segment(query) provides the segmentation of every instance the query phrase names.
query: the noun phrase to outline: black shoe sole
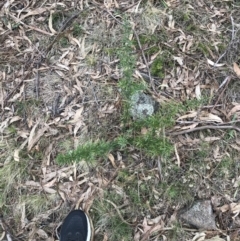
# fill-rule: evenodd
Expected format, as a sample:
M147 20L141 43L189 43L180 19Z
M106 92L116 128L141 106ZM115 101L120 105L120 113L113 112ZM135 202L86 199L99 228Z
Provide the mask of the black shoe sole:
M79 231L80 230L82 229L87 230L87 236L85 241L91 241L92 232L91 231L91 223L86 213L81 210L74 210L70 212L64 220L60 231L60 241L64 241L63 238L64 237L65 237L67 233L72 232L76 232L76 230L72 229L71 231L71 223L75 220L80 218L81 219L83 223L83 227L79 227Z

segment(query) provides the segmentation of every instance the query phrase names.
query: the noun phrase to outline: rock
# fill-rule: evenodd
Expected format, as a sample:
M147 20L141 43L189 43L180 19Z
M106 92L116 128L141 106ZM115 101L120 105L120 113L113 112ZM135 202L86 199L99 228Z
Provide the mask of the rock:
M154 111L156 110L157 104L154 99L150 96L140 92L137 92L131 96L131 105L130 112L133 119L142 119L147 117L153 115Z
M180 219L186 223L199 229L210 230L216 230L217 228L215 222L215 216L213 213L212 207L211 205L211 201L207 200L203 201L198 201L193 204L191 208L186 211L182 212L179 216Z

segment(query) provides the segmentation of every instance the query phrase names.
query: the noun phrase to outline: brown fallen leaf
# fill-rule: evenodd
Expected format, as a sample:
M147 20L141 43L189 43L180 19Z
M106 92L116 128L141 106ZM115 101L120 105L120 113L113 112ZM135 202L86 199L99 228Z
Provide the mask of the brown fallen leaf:
M190 111L190 113L182 116L177 119L178 120L180 120L188 118L193 118L197 116L197 112L195 111Z
M203 111L200 113L200 115L198 119L202 121L206 121L213 122L223 123L222 119L218 116L211 113L210 113Z
M212 237L211 239L205 239L205 241L224 241L226 240L221 238L218 236L214 236L216 237Z
M240 69L237 63L234 62L233 65L233 69L237 76L240 77Z
M38 125L38 123L36 123L34 127L32 129L29 136L28 141L28 151L30 151L33 147L39 140L44 133L48 128L47 126L46 126L41 129L37 131L37 132L36 134L36 129Z
M117 165L116 165L114 156L110 153L108 155L108 159L109 159L111 163L114 168L117 168Z
M20 20L22 20L27 17L29 16L42 14L43 12L48 11L48 8L37 8L36 10L30 11L26 14L21 17Z
M237 105L233 107L227 115L228 118L230 119L231 116L237 112L240 111L240 105Z

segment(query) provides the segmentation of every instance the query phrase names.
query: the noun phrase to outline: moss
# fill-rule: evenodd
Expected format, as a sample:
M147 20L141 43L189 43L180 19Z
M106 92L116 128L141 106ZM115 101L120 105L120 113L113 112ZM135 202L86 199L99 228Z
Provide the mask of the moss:
M172 59L171 53L167 51L163 51L165 52L159 54L159 55L153 62L150 69L152 75L160 78L164 78L165 74L165 69L173 67L174 63Z
M67 37L63 37L61 38L60 38L59 42L60 46L64 48L68 46L69 42L68 38Z
M194 32L198 30L198 27L194 24L188 24L186 28L186 30L190 32Z
M73 37L78 37L84 33L84 31L82 27L77 23L76 22L73 26Z
M214 47L212 47L209 43L199 42L197 46L197 47L196 51L202 53L205 57L209 57L211 53L210 52L215 50Z
M86 59L86 63L90 66L95 66L97 62L97 60L95 56L91 54L87 56Z
M114 48L104 47L103 50L104 53L110 56L115 56L116 54L116 50L118 49Z

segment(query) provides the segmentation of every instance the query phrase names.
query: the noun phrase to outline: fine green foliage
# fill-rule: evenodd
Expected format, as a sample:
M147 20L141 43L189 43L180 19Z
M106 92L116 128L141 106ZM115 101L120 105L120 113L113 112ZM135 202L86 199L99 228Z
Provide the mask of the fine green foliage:
M72 150L65 154L59 154L57 158L57 162L60 164L64 164L71 163L74 161L80 161L84 160L87 162L91 162L97 159L97 158L105 156L108 152L112 151L115 143L112 143L104 141L100 141L92 142L90 141L80 146L75 150Z
M128 101L132 94L133 94L140 90L144 90L146 86L142 83L137 83L134 81L132 76L134 72L134 70L136 66L136 57L133 53L134 49L134 42L129 39L131 34L132 34L132 30L130 24L125 19L123 29L123 36L121 40L120 46L118 49L117 54L120 60L120 67L123 73L123 77L122 78L119 82L119 86L121 89L122 94L125 99Z
M165 51L159 54L159 55L153 62L150 69L152 75L157 77L162 78L165 76L165 69L173 67L173 60L170 52L169 51Z
M154 136L150 134L147 134L141 137L137 137L133 142L137 148L144 151L148 156L155 157L160 155L164 156L169 157L173 150L171 143L166 139L167 138Z
M25 161L18 162L11 160L8 163L4 164L4 165L0 170L0 193L1 191L0 200L0 208L2 208L7 202L8 194L9 196L10 192L13 197L15 193L16 195L16 183L21 183L21 181L26 180L27 174L27 169L28 163Z

